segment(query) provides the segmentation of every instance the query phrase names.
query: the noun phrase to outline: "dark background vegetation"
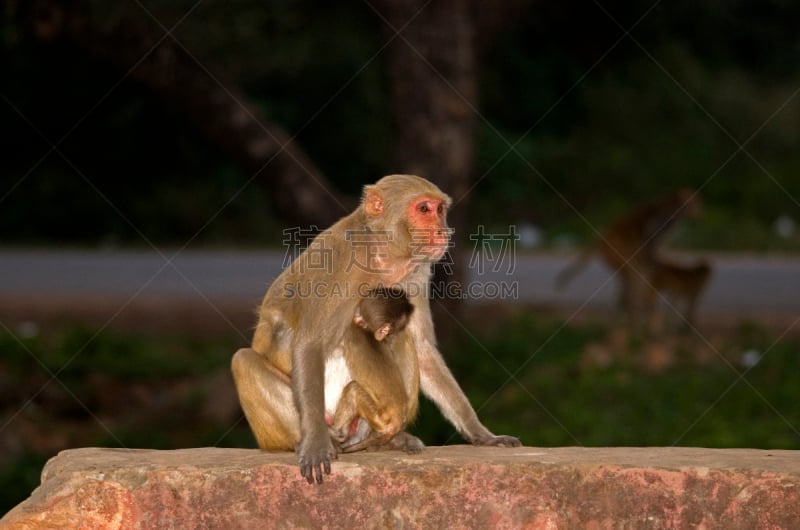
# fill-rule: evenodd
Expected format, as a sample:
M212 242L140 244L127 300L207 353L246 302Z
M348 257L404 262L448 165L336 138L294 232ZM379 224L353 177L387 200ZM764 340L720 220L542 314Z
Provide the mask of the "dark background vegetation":
M0 243L7 246L157 247L279 247L284 226L325 225L352 207L361 187L387 173L419 171L457 198L453 221L461 238L479 223L505 231L510 224L530 223L541 229L547 249L577 244L630 207L683 185L700 189L706 206L703 220L678 233L673 244L704 250L793 252L800 248L797 232L775 233L776 219L797 219L800 193L799 3L784 0L719 2L575 1L444 2L211 1L102 2L94 0L7 0L0 5ZM519 311L497 329L453 336L443 348L460 381L493 431L514 434L530 445L688 445L798 448L797 344L753 323L737 325L705 341L678 339L668 345L676 360L662 368L635 355L649 347L632 336L615 345L606 323L563 324ZM71 325L27 334L6 322L0 330L0 433L24 433L3 443L8 464L0 469L0 508L10 508L36 486L42 463L61 448L83 445L168 448L198 445L254 445L232 397L216 390L240 337L142 334ZM426 404L415 431L431 444L460 441L441 417ZM770 352L753 368L741 364L742 352Z
M188 108L175 102L191 97L193 76L214 78L243 104L251 105L294 138L336 191L357 195L362 185L388 173L408 170L397 165L392 141L405 110L392 107L391 46L406 45L386 29L377 11L387 4L278 1L201 2L159 46L170 48L169 62L160 74L140 73L124 47L142 46L142 56L165 34L157 19L170 29L196 2L103 3L105 2L32 2L39 10L23 8L28 3L7 2L2 25L0 135L3 147L0 237L8 244L49 243L93 245L165 243L277 245L284 221L273 216L280 195L270 186L281 168L245 171L227 146L212 142L196 123L216 117L209 104ZM630 206L684 185L701 188L709 213L691 243L704 247L766 249L776 245L771 227L778 216L796 214L800 185L798 156L798 34L793 26L800 8L793 2L745 0L716 5L692 2L510 2L503 8L474 10L476 143L469 217L472 224L534 222L552 236L571 232L583 238ZM174 63L195 69L174 87L164 80ZM84 17L78 30L60 29L49 17L70 17ZM67 14L54 14L52 4L63 5ZM327 208L341 216L341 209L332 200Z

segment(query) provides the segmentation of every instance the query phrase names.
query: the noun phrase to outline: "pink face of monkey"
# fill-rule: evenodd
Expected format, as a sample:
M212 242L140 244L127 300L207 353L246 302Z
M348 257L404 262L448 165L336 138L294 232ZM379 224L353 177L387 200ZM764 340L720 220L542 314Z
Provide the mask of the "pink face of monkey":
M412 238L412 243L416 255L429 258L434 261L440 259L448 248L450 232L446 222L446 215L447 205L443 199L436 197L422 196L409 202L407 209L407 217Z

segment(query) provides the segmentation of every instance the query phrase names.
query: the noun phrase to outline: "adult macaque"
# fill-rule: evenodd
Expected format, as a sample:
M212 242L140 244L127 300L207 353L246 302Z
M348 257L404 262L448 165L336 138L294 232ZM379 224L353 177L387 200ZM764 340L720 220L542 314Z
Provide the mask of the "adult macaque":
M407 433L400 433L401 429L413 420L418 410L419 367L408 336L400 333L406 327L414 308L403 291L397 288L378 288L365 296L359 304L351 328L345 333L344 346L345 360L353 380L346 385L337 406L331 427L332 436L340 443L343 453L369 448L381 448L402 449L408 452L419 452L425 447L421 440ZM362 436L351 435L351 429L360 418L367 422L370 429Z
M585 267L594 255L598 254L602 261L618 275L620 284L618 302L618 307L633 318L642 308L647 291L651 267L657 260L657 252L665 236L676 221L683 217L698 217L702 211L702 204L697 192L687 189L681 189L671 194L660 198L628 213L603 230L596 242L585 248L575 261L559 273L556 279L556 285L563 289L572 278Z
M297 451L301 475L309 481L322 482L323 473L330 474L330 460L337 458L337 449L329 433L325 418L334 414L343 388L351 379L343 353L342 341L363 294L378 287L399 287L407 293L415 309L407 326L397 337L405 336L418 360L419 386L466 439L477 445L519 446L519 439L509 436L496 436L483 426L437 350L427 293L432 265L444 255L450 241L445 215L451 199L426 179L409 175L390 175L364 188L362 201L357 209L317 236L303 253L272 283L262 302L251 348L240 349L233 357L232 367L240 402L260 448ZM414 374L402 374L405 380L415 380ZM415 394L419 389L411 388L408 395Z
M696 321L696 306L710 278L712 270L708 262L702 261L692 265L684 265L667 261L659 260L651 266L650 283L650 289L647 295L647 305L650 310L654 309L659 292L666 297L675 311L681 312L684 323L689 326L694 326Z

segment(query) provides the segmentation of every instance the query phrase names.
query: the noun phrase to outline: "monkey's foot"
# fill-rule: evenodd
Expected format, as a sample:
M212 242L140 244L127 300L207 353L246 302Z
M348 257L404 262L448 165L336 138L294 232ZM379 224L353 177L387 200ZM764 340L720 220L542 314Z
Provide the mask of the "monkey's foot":
M379 448L394 449L405 451L407 453L419 453L425 448L425 444L417 437L410 434L404 431L401 431L384 445Z
M515 437L506 435L491 435L493 436L472 440L473 445L487 446L508 447L518 447L522 445L519 439Z
M331 474L331 460L335 460L338 456L338 450L329 436L327 432L323 431L326 435L319 437L319 440L307 438L301 441L297 449L299 466L301 475L306 479L309 484L315 481L320 485L323 481L323 474Z

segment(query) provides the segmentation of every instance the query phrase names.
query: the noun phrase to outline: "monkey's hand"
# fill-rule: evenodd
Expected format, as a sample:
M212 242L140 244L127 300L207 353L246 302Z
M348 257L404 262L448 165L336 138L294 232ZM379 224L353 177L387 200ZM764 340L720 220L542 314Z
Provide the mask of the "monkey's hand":
M519 439L515 437L506 435L490 435L488 436L484 436L470 440L473 445L485 446L508 447L518 447L522 445Z
M323 481L323 470L325 474L331 474L331 460L335 460L338 456L338 452L329 435L327 429L324 429L318 437L307 436L302 440L297 448L297 452L299 456L299 462L300 472L310 485L315 481L320 485Z

